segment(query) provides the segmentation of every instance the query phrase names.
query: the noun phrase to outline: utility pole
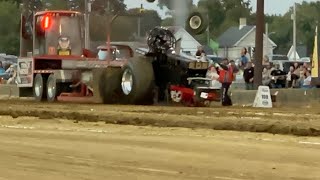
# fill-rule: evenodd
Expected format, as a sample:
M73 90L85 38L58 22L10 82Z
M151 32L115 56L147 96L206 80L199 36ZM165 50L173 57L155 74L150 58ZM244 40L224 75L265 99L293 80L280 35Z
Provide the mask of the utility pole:
M254 62L255 66L254 77L254 83L256 88L258 88L262 83L262 69L263 49L263 42L264 22L264 0L257 0L257 10L256 15L257 13L256 20L256 30L255 49L255 57Z
M86 49L90 49L90 22L89 24L90 16L91 8L91 4L90 0L85 0L85 11L84 15L85 23L84 21L85 25L85 47Z
M138 23L137 21L138 25L138 31L137 29L138 32L137 33L139 39L141 36L141 15L144 11L144 9L143 4L141 4L138 17Z
M293 47L294 57L294 61L298 60L297 59L296 54L297 51L295 50L297 49L296 46L296 2L293 7L293 13L291 19L292 17L293 23Z
M210 22L209 15L209 11L207 11L207 20L209 21L207 29L207 45L211 44L210 43Z
M265 48L266 52L263 54L268 55L269 55L269 30L268 23L266 23L265 26L265 33L267 37L266 44L266 50Z

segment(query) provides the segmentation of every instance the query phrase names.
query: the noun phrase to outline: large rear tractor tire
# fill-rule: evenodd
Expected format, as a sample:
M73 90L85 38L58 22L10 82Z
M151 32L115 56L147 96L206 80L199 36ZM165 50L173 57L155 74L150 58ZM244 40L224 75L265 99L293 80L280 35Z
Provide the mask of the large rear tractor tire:
M154 100L154 94L155 86L154 82L155 78L151 59L144 57L136 57L131 59L126 66L124 66L122 70L121 81L122 102L125 104L137 104L146 105L153 104Z
M121 74L121 68L115 68L111 67L104 70L103 71L99 76L100 76L99 83L99 88L98 86L100 96L104 104L115 104L119 103L120 94L121 94L120 90Z
M153 104L154 78L154 74L151 60L145 57L134 57L127 62L129 63L121 68L108 68L100 75L99 86L99 90L100 96L104 104L137 104L142 105Z
M199 12L192 12L189 16L186 23L186 30L193 35L198 35L203 33L207 30L208 24L208 20Z
M33 88L33 96L35 99L35 100L39 102L44 100L46 97L46 78L41 74L36 74L35 79L34 77Z
M54 74L52 74L48 76L46 88L47 100L49 102L53 102L57 100L57 96L60 95L61 91L61 84L56 82L56 78L55 78Z

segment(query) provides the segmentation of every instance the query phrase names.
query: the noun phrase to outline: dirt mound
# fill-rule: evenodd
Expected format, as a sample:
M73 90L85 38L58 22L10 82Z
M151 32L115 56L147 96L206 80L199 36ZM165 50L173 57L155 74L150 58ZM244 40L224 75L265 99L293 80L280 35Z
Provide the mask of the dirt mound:
M264 132L276 134L289 134L303 136L320 136L320 114L315 110L309 109L310 114L305 114L306 110L296 111L288 109L277 110L273 109L264 110L248 108L241 108L237 107L233 108L196 108L174 107L148 106L115 106L79 104L64 104L58 103L50 104L44 103L22 102L21 103L4 101L0 103L3 107L0 111L0 115L7 115L16 118L20 116L24 116L37 117L41 119L50 119L59 118L73 120L74 122L83 121L95 122L102 121L106 123L115 124L143 126L172 127L201 128L219 130L249 131L252 132Z

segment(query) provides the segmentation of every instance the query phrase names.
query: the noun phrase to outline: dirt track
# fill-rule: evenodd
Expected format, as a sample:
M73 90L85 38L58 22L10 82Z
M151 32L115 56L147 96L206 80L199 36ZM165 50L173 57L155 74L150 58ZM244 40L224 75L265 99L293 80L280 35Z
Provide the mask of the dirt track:
M238 132L215 131L202 129L194 130L182 128L165 128L111 125L100 122L81 122L75 123L69 120L57 119L39 119L32 117L25 117L13 118L6 116L0 116L0 180L7 180L91 180L123 180L128 179L151 180L210 180L249 180L256 179L263 180L278 179L309 180L320 179L320 142L318 137L301 137L265 134Z
M62 118L77 121L85 121L96 122L100 121L112 124L121 124L130 125L168 127L176 127L199 128L221 130L232 130L258 132L267 132L275 134L291 134L305 136L320 136L320 116L319 107L295 109L255 109L246 107L233 107L199 108L177 107L147 106L117 106L89 104L77 104L57 103L53 104L43 103L38 103L27 101L0 101L1 110L0 115L8 115L13 117L26 116L38 117L42 119Z

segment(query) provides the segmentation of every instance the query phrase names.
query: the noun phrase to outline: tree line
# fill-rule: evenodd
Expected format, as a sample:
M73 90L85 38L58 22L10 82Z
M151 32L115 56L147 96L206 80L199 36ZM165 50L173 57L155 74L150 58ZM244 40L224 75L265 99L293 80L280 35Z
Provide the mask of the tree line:
M140 22L140 34L143 36L151 28L158 25L169 26L174 25L173 17L168 17L163 20L155 10L146 10L142 11L137 3L137 8L131 9L127 9L126 5L123 0L110 0L109 3L105 0L95 0L92 5L92 11L90 19L90 35L92 41L106 41L106 15L117 13L123 14L113 23L112 30L112 40L117 41L134 40L138 34L138 22ZM0 0L0 53L15 54L17 55L19 50L19 28L21 8L20 3L28 4L29 7L36 7L40 1L42 8L51 9L68 9L84 11L84 0L36 0L32 1L26 0ZM201 0L195 5L192 4L192 0L187 0L186 3L189 9L201 11L209 17L210 38L215 39L230 27L239 25L239 17L246 17L248 25L255 25L256 15L252 10L250 0ZM309 55L312 51L315 28L320 19L320 2L304 2L297 5L297 43L307 46ZM269 37L279 46L275 49L275 53L286 54L292 44L293 28L293 22L290 15L294 12L292 7L284 14L265 15L265 20L269 25L269 32L275 32ZM171 0L159 0L158 7L166 7L171 10L175 10L172 6ZM204 34L195 37L202 43L205 44L208 36ZM171 15L174 16L174 11L171 11Z

